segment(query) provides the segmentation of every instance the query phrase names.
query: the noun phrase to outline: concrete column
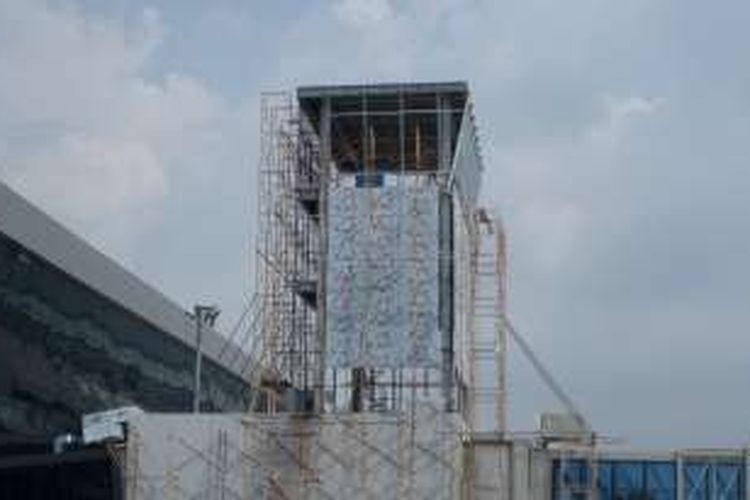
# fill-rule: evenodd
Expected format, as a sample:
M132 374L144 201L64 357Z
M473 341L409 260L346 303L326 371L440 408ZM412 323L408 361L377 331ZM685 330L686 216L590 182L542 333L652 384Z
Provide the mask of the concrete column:
M330 178L331 146L331 114L330 97L325 97L321 104L320 129L320 164L319 209L318 213L319 221L319 249L318 264L319 274L317 278L317 330L319 354L318 365L316 369L314 403L316 412L322 413L324 409L327 335L326 316L326 287L328 236L328 186Z
M681 452L677 451L675 459L676 467L676 500L684 500L684 469L683 471L684 463L683 458Z

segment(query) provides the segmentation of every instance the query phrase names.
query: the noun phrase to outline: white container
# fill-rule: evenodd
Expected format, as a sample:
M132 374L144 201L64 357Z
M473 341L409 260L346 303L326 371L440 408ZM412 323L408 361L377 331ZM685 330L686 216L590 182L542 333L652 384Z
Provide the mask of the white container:
M121 441L125 439L126 433L126 427L128 420L137 415L144 413L141 409L135 406L130 406L89 414L85 414L82 418L83 441L85 445L106 441Z

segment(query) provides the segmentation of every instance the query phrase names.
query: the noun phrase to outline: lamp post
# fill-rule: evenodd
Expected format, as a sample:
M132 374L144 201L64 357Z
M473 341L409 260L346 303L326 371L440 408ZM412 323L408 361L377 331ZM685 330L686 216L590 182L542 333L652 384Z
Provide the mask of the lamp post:
M196 326L196 345L195 349L196 353L194 374L193 413L200 413L201 382L202 354L202 336L204 325L212 328L220 312L217 306L194 305L194 315Z

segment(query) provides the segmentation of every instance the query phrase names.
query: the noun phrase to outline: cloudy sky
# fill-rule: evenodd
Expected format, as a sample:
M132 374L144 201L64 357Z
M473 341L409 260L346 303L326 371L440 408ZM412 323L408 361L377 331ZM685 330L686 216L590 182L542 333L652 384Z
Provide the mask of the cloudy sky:
M475 96L486 167L483 200L503 212L510 238L510 307L514 321L601 432L635 446L740 446L750 441L750 264L750 66L746 62L750 39L750 4L744 1L606 0L458 0L220 1L72 1L0 0L0 178L130 269L187 307L199 299L221 303L225 328L235 320L250 289L250 251L254 224L259 92L293 88L299 84L468 79ZM517 430L532 430L534 413L557 406L514 348L510 348L511 421Z

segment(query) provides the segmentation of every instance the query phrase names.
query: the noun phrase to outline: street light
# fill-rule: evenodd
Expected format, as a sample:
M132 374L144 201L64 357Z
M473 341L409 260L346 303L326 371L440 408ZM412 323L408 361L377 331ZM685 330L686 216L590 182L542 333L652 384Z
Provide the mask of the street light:
M200 413L201 380L202 354L202 335L204 326L213 327L216 320L220 312L219 308L213 305L194 305L194 315L196 326L196 348L195 369L194 373L195 377L194 383L193 404L193 413Z

